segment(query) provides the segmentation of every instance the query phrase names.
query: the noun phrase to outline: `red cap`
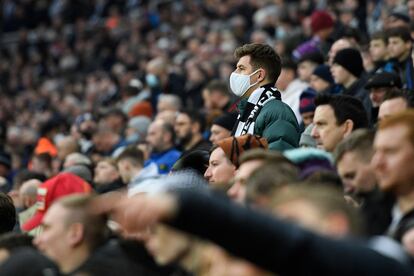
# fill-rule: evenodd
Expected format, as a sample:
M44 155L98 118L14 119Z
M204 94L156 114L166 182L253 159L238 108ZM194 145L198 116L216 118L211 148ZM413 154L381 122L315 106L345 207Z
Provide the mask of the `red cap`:
M44 215L53 202L62 197L67 195L79 193L90 193L92 190L91 186L81 178L73 174L69 173L61 173L46 181L39 186L37 190L37 210L33 217L28 220L21 228L25 231L30 231L41 224Z
M311 25L312 33L315 33L321 30L326 29L333 27L334 23L332 16L327 12L325 11L316 11L312 13L311 18Z

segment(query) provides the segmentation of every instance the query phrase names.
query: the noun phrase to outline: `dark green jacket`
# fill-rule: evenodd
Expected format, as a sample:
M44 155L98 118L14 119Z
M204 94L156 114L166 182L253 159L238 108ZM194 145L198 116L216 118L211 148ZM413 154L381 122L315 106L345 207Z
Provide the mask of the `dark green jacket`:
M294 113L288 105L279 100L275 99L270 101L263 106L255 122L254 134L261 136L267 139L269 145L269 149L282 151L298 147L300 136L300 129ZM241 100L238 105L239 111L242 115L247 103L247 98Z

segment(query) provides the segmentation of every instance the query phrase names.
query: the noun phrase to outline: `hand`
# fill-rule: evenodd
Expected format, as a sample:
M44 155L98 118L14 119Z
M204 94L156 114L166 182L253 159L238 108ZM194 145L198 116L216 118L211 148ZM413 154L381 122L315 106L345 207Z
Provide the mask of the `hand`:
M99 196L93 201L91 207L93 212L101 214L105 213L110 215L112 220L116 222L121 226L124 233L130 234L139 232L144 230L155 223L170 219L175 215L177 208L177 202L175 196L164 194L152 195L138 194L132 197L128 197L126 193L116 192L109 193Z

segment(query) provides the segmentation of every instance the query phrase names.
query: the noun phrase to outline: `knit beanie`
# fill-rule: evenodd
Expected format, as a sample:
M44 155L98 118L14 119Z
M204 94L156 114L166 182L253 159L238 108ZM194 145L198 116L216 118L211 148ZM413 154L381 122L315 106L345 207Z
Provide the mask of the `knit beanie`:
M302 93L300 97L300 101L299 110L301 114L303 113L310 112L314 112L316 108L314 101L314 100L316 96L316 92L311 88L306 88Z
M311 18L311 29L313 33L315 33L321 30L330 28L334 26L334 22L332 16L328 13L325 11L316 11L312 13Z
M334 58L333 62L335 65L335 63L342 66L343 67L353 75L356 77L360 77L361 75L364 71L363 65L363 61L360 53L358 50L351 48L346 48L337 52Z
M237 167L239 166L239 158L242 154L245 151L256 148L260 148L267 149L269 144L265 138L250 134L240 136L236 137L229 137L222 140L217 143L217 144L225 153L228 159Z
M237 119L238 114L234 112L230 113L225 113L214 119L212 123L220 126L230 131L232 131Z
M312 74L317 76L322 79L331 84L334 84L334 80L330 71L330 67L327 65L325 65L321 64L323 65L318 65L314 70Z

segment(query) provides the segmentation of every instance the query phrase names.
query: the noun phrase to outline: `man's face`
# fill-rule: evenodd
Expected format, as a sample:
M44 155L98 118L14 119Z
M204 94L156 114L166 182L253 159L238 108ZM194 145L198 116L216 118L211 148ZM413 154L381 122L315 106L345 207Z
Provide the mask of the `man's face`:
M236 69L234 72L239 74L246 75L251 75L250 78L250 85L255 83L258 81L259 71L252 75L251 74L256 71L252 66L250 62L251 59L249 55L241 57L237 63ZM248 94L255 89L256 85L254 86L249 88L244 94Z
M383 40L381 39L375 39L370 41L369 50L369 52L371 56L373 61L376 62L381 61L386 59L387 55L387 46Z
M192 124L191 119L187 116L189 115L181 113L177 116L175 124L175 130L176 136L179 141L180 144L183 145L187 143L191 140L192 136Z
M146 137L146 141L150 146L151 147L153 152L159 152L163 150L165 146L166 141L164 141L164 132L159 122L154 122L148 127L148 132Z
M120 174L122 179L124 183L129 183L131 179L130 165L128 161L126 160L120 160L119 162L118 160L117 166L119 173Z
M379 107L380 105L383 101L387 89L383 87L375 87L370 89L370 94L369 94L373 107Z
M358 194L362 192L368 192L373 190L376 184L375 172L372 166L369 162L364 161L357 153L351 151L347 151L338 162L337 167L338 173L343 183L344 187L344 192L347 194Z
M411 189L414 182L414 172L413 168L414 160L414 147L408 137L408 130L407 126L401 125L396 125L388 128L378 130L375 138L374 145L375 153L372 159L372 163L374 167L378 182L380 188L385 191L392 191L398 194L407 192L406 189Z
M395 98L393 99L387 100L383 102L380 106L378 115L378 119L380 120L391 115L395 114L407 109L407 105L406 101L402 98Z
M352 74L345 69L345 68L340 65L336 63L334 63L331 67L331 72L332 76L334 79L335 83L343 85L347 84L347 83L352 75Z
M314 69L315 69L316 65L316 64L310 61L302 61L298 66L297 72L298 72L299 79L306 82L310 82L310 78Z
M403 57L410 51L411 47L411 43L407 42L405 42L399 37L390 37L388 40L388 49L389 55L391 58L395 58L400 60Z
M119 178L119 174L116 167L113 166L113 165L106 161L100 161L96 166L94 172L94 183L99 185L100 184L107 184L112 182Z
M211 128L211 134L209 140L214 144L223 139L231 136L231 132L225 128L221 126L214 124L213 124Z
M67 258L72 258L71 253L71 248L70 237L68 227L65 222L68 215L68 210L59 204L53 204L50 208L45 215L42 222L43 230L34 240L35 245L41 252L54 261L60 266L63 263L67 261Z
M158 264L163 265L171 264L171 263L179 261L179 258L182 258L184 253L187 251L190 245L190 238L185 234L177 231L169 227L160 224L154 227L153 232L148 239L145 244L148 250L152 255Z
M320 92L324 91L325 90L330 86L329 82L326 81L319 77L315 75L311 75L310 80L310 85L315 91Z
M263 164L263 160L250 160L252 161L247 161L241 164L237 171L236 172L234 178L234 183L227 193L230 198L236 201L241 203L245 202L246 196L246 182L247 180L253 172Z
M309 111L311 112L307 112L301 113L301 115L305 128L311 124L313 123L314 113L313 111Z
M209 165L204 175L205 178L213 187L228 183L234 176L236 168L235 167L226 156L223 150L219 146L211 153L209 161Z
M316 108L314 118L313 120L314 126L312 130L311 135L317 142L317 147L325 150L329 152L333 151L338 143L344 138L345 133L343 125L337 125L337 121L333 110L330 105L321 105Z

